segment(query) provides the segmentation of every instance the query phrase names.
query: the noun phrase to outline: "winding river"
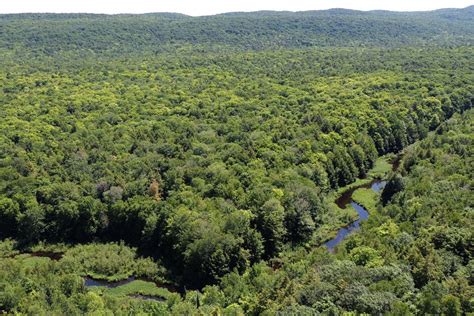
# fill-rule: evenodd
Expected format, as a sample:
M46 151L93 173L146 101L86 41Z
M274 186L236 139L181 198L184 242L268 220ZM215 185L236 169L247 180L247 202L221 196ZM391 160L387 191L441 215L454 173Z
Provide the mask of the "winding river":
M370 182L362 185L356 186L345 191L334 201L340 208L345 209L349 204L357 211L359 218L347 226L340 229L337 233L336 237L328 241L323 245L327 247L329 252L334 252L335 247L341 243L349 234L360 229L360 225L361 221L367 220L369 216L368 211L361 205L356 203L352 198L353 193L358 189L363 188L369 188L376 192L380 192L386 186L386 180L375 179ZM135 280L153 281L141 278L136 278L132 276L120 281L112 282L103 280L99 280L88 277L84 277L84 285L87 287L95 287L100 286L109 288L113 288L130 283ZM31 256L40 257L48 257L51 259L56 261L61 259L64 253L60 252L56 252L38 251L36 252L30 252ZM131 294L130 297L146 300L164 301L162 297L137 294ZM177 288L170 285L166 285L155 282L156 286L166 288L171 292L183 293ZM402 156L399 154L392 162L392 171L397 171Z
M349 203L357 212L359 216L359 218L347 226L340 229L337 233L336 237L328 241L323 245L327 247L329 252L334 252L334 248L338 245L352 232L360 229L360 222L368 219L369 213L363 206L353 201L352 196L357 189L364 188L369 188L378 193L383 190L387 182L387 181L380 179L373 179L371 182L351 188L343 192L335 201L339 208L345 209ZM399 152L390 163L392 172L397 171L401 163L403 156L403 152Z
M330 240L324 244L330 252L334 252L334 248L338 245L352 232L360 229L360 222L368 219L369 214L367 210L361 205L353 201L352 196L354 192L358 189L363 188L369 188L376 192L379 192L385 187L386 181L378 179L375 179L370 182L366 184L354 187L343 192L340 196L335 202L340 208L345 209L349 203L357 212L359 216L359 218L346 227L341 228L337 233L336 237Z
M113 288L130 283L136 279L134 276L118 281L110 281L94 279L89 277L84 277L84 285L87 287L101 286L109 288Z

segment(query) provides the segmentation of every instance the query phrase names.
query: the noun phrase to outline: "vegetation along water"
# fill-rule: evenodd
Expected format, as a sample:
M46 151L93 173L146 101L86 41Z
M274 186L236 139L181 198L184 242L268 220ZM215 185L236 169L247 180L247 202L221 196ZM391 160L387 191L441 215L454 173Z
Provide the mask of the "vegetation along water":
M0 14L0 313L15 315L469 315L474 313L473 264L473 194L474 10L473 6L462 9L446 9L424 12L355 11L340 9L322 11L233 13L202 17L156 13L139 15L53 14Z

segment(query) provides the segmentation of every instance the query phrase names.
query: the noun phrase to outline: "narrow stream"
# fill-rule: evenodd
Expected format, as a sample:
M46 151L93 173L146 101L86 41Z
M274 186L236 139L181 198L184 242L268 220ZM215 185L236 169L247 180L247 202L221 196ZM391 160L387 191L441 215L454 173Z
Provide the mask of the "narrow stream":
M114 288L123 285L127 284L135 280L135 276L134 278L133 276L126 279L118 281L110 281L94 279L89 277L84 277L84 284L86 287L103 286L101 287Z
M359 216L359 218L346 227L340 229L334 239L330 240L324 244L328 249L329 252L334 252L334 248L342 242L350 233L359 229L360 227L360 222L368 219L369 214L367 210L362 206L353 201L352 196L354 192L358 189L363 188L369 188L378 193L378 192L382 191L385 186L387 181L379 179L375 179L368 183L345 190L335 201L335 202L340 208L345 209L349 203L357 212ZM397 171L401 163L403 156L403 152L396 154L394 159L390 162L392 166L391 170L394 172Z
M334 248L342 242L350 233L359 229L360 227L360 222L368 219L369 214L367 210L362 206L358 204L352 200L352 195L354 191L360 188L371 188L374 192L379 192L386 186L386 181L375 179L367 184L361 185L350 189L342 193L340 197L335 201L340 208L345 209L349 203L357 212L360 217L355 221L346 227L340 229L337 233L336 237L329 241L324 244L330 252L334 252Z
M118 281L110 281L94 279L89 277L84 277L84 285L87 287L99 287L115 288L120 286L125 285L139 279L132 276L126 279ZM129 294L128 296L132 298L151 301L156 301L161 302L166 301L166 298L159 296L146 295L138 294Z

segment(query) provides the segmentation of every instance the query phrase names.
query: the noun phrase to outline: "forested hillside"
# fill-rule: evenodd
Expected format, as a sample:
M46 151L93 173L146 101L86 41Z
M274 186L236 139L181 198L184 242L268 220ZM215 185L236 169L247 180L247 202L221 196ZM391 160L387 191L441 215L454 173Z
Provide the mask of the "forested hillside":
M139 313L152 314L298 315L356 313L407 315L439 314L454 315L474 312L472 274L472 171L474 79L473 7L414 13L366 12L339 10L291 13L287 12L236 13L196 18L175 14L119 15L70 15L36 14L0 15L0 207L0 312L35 314ZM337 202L346 194L369 212L369 220L333 247L323 246L359 217L354 205ZM386 186L381 192L369 188L375 181Z
M37 53L55 54L59 52L74 50L90 50L98 52L106 51L121 54L132 52L173 50L183 45L199 45L204 50L215 49L246 50L261 49L348 46L394 47L420 45L447 45L472 44L474 32L474 6L463 9L447 9L429 12L415 12L411 13L380 11L367 12L337 9L323 11L291 12L278 12L266 11L250 13L237 13L200 17L193 17L176 14L113 15L71 14L38 14L0 15L0 46L20 51L24 49Z

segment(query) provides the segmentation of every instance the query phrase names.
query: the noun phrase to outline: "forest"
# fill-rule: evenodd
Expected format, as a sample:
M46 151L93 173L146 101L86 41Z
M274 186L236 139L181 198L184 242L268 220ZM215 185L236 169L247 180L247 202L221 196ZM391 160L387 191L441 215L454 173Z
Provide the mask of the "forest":
M474 5L463 9L444 9L427 12L360 11L341 9L315 11L289 12L265 11L245 13L230 13L211 16L193 17L180 14L166 13L153 13L140 15L54 14L0 14L0 46L11 52L20 53L25 61L24 54L33 55L37 57L42 55L55 56L59 53L80 50L83 54L92 52L120 56L133 53L141 54L145 51L152 52L175 52L184 46L193 45L203 51L252 51L257 50L332 47L381 47L390 48L404 46L435 46L472 45L474 34Z
M473 262L473 194L474 12L473 7L413 13L336 11L234 13L196 18L175 14L118 15L56 14L0 15L0 313L36 315L169 315L359 315L461 315L474 313ZM360 217L356 204L369 212L358 228L330 248L328 244ZM369 188L375 181L383 186L378 192ZM352 203L339 203L346 194Z

